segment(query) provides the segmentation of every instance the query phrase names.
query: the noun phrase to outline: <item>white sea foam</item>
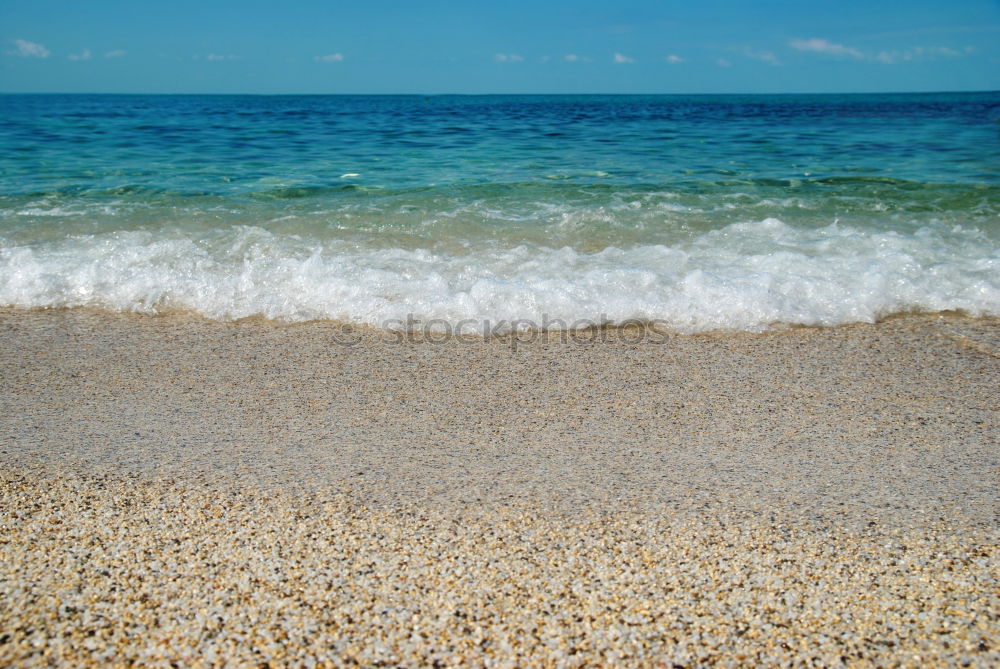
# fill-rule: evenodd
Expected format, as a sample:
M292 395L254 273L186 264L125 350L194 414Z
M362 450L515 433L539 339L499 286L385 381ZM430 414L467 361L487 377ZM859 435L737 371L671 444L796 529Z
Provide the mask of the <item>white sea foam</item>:
M773 218L732 224L675 246L648 245L586 253L568 247L473 245L461 253L447 254L424 249L374 248L344 241L318 241L241 225L212 233L128 231L79 236L29 245L0 240L0 304L21 307L89 306L127 312L155 313L182 308L222 321L257 315L289 322L317 319L335 319L384 327L416 319L481 331L503 321L620 323L632 319L657 320L685 333L724 328L759 330L776 323L824 325L871 321L897 312L959 310L975 315L1000 315L1000 252L987 236L974 229L936 224L908 233L862 229L834 224L820 229L796 228Z
M57 207L46 208L38 207L29 207L15 212L16 215L21 216L50 217L85 216L87 211L73 210Z

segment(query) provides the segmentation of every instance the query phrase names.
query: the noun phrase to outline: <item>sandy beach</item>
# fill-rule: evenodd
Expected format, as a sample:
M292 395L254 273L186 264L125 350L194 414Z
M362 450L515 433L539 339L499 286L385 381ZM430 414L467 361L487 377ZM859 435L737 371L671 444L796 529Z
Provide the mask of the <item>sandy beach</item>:
M1000 320L945 315L901 316L879 324L688 336L618 329L491 338L400 337L323 322L284 326L258 320L225 324L188 316L117 315L81 310L0 312L0 665L84 664L197 666L218 664L576 666L586 664L689 666L775 663L862 666L995 665L1000 662L998 375L1000 364Z

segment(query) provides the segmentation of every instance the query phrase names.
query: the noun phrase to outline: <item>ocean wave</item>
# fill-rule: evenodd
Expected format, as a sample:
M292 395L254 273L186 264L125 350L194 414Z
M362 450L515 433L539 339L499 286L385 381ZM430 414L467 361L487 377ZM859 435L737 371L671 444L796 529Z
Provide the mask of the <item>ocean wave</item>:
M823 326L875 320L899 312L959 310L974 315L1000 315L1000 252L988 237L975 228L931 223L908 233L838 225L802 228L768 217L760 221L734 223L672 245L648 244L587 251L567 247L487 242L456 250L377 248L356 241L317 239L242 225L213 230L127 230L73 236L27 244L0 239L0 304L24 308L85 307L152 314L181 309L222 321L258 316L285 322L332 319L384 328L393 323L435 322L477 333L502 322L619 324L635 320L654 321L690 333L721 329L762 330L777 323Z

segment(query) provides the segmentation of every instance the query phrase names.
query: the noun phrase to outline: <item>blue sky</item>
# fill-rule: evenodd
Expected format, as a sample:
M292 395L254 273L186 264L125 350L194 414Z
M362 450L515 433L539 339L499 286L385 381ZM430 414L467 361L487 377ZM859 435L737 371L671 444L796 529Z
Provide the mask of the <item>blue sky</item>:
M689 0L685 2L616 0L465 2L437 0L411 1L209 0L160 2L95 0L0 0L0 92L276 93L610 93L872 92L1000 89L1000 0L816 1Z

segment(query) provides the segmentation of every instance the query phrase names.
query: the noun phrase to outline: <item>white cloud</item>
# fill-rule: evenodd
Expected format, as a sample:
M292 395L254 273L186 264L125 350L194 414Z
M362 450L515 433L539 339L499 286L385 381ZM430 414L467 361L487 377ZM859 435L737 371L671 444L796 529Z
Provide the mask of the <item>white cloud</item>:
M744 50L744 54L749 58L763 62L772 65L777 66L781 64L776 55L770 51L757 51L748 48Z
M494 61L500 63L516 63L521 62L525 59L521 55L513 53L508 54L502 53L496 53L494 56Z
M91 52L85 48L81 53L77 54L70 54L68 57L69 60L74 61L83 61L91 59Z
M42 58L47 58L51 55L49 50L45 46L41 44L21 39L15 39L14 43L16 47L15 51L6 52L10 55L27 58L31 57Z
M219 54L211 53L206 56L207 61L218 61L235 60L239 58L238 56L231 54Z
M123 57L126 53L126 51L121 49L117 49L105 53L104 56L106 59L110 59Z
M580 58L577 54L566 54L563 59L567 62L577 62L581 59Z
M670 64L679 64L685 62L685 59L675 54L672 54L665 57L666 62Z
M876 61L886 64L895 64L903 62L907 62L923 60L934 60L942 58L953 58L962 56L962 52L946 47L914 47L914 48L902 50L882 51L875 56Z
M719 58L714 62L720 67L725 67L727 68L732 66L732 62L724 58Z
M973 51L972 47L965 47L962 51L948 47L936 46L931 47L919 46L906 49L888 50L883 50L874 55L866 54L855 48L829 42L823 39L813 38L808 40L794 39L788 43L791 47L801 51L807 51L826 54L839 57L847 57L879 62L885 64L895 64L919 61L926 61L960 57Z
M613 56L613 61L617 64L625 64L634 63L635 61L634 59L621 53L616 52Z
M317 56L313 57L316 62L324 62L328 63L335 62L342 62L344 58L343 54L338 52L324 55Z
M857 49L839 44L833 43L821 38L812 38L807 40L803 39L794 39L789 42L790 46L795 49L801 51L820 53L840 57L862 58L863 54Z

